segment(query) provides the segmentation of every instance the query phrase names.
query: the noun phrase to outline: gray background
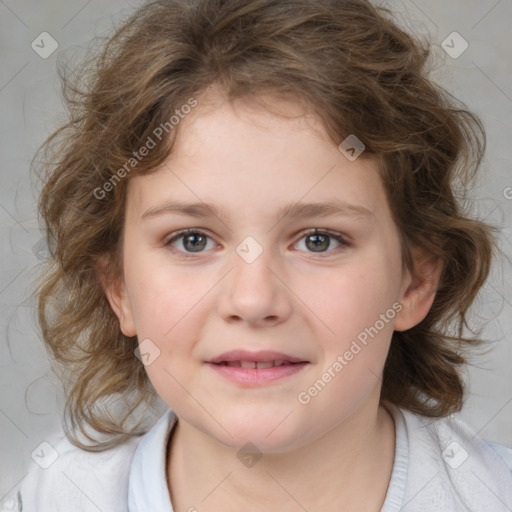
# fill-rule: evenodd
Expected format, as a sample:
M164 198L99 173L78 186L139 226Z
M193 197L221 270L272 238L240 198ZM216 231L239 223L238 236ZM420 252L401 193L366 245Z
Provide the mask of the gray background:
M30 161L39 145L63 118L59 81L56 72L56 59L71 57L77 52L85 50L93 37L107 35L113 24L130 13L138 2L83 0L26 1L0 0L0 30L2 57L0 72L1 138L0 208L1 246L0 305L1 335L0 428L1 471L0 500L28 473L33 450L43 441L51 439L60 428L63 395L58 382L51 372L48 360L38 334L33 301L30 296L33 280L45 254L35 208L37 189L29 170ZM381 2L396 11L398 20L411 30L430 35L434 44L435 65L433 77L483 118L488 134L488 148L480 185L473 195L472 204L477 215L501 227L500 246L506 255L512 254L512 178L511 167L512 145L512 50L510 46L510 25L512 21L512 0L426 0ZM470 393L460 416L483 437L512 447L512 267L509 260L496 261L491 280L487 283L473 312L473 320L488 322L482 335L490 341L489 352L474 359L467 372ZM458 58L449 57L440 44L455 30L468 42L469 48ZM58 42L58 49L44 60L30 46L42 32L48 32ZM448 43L456 50L461 48L459 42Z

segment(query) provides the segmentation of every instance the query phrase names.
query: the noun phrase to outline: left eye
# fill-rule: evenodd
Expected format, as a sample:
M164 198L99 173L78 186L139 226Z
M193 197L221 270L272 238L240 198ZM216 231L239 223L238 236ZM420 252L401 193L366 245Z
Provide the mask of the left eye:
M199 231L193 230L187 230L179 233L174 236L165 243L166 246L171 246L175 247L174 243L181 239L182 241L180 245L185 248L185 252L189 251L193 253L201 252L207 244L207 239L211 240L209 236Z
M189 229L178 233L166 242L164 246L170 246L187 256L196 253L203 252L208 244L209 239L212 243L212 248L216 246L211 237L201 231ZM338 245L335 249L341 246L348 246L349 244L341 234L314 229L308 232L300 238L296 245L298 245L300 241L305 240L305 246L307 251L317 253L332 252L327 250L331 247L333 238Z
M341 246L348 246L349 244L341 234L328 232L315 229L308 232L300 240L305 240L305 247L315 253L322 253L327 252L327 250L331 245L331 240L334 239L338 244L338 248Z

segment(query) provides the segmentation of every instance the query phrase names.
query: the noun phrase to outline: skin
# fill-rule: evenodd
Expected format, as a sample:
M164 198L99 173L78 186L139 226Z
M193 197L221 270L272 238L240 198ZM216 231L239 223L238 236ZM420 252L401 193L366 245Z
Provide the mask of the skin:
M125 335L151 340L161 353L146 369L154 388L180 419L169 444L166 472L174 511L297 510L379 511L384 501L393 465L395 436L393 418L379 402L382 373L393 330L407 330L421 321L432 306L441 266L418 248L413 253L418 275L402 270L399 240L375 161L364 155L351 163L328 137L316 115L292 101L278 103L291 118L277 116L249 99L227 102L219 91L211 91L181 123L174 150L163 167L153 174L129 179L123 243L123 277L105 289ZM296 375L252 388L226 381L204 361L233 349L281 351L310 362ZM296 396L311 387L363 331L397 302L403 309L305 406ZM279 208L299 202L323 203L335 199L370 210L370 215L277 217ZM199 218L166 211L144 216L172 200L213 204L221 211ZM174 238L178 230L196 228L209 237L201 252L192 252L184 237ZM263 252L249 264L235 250L248 235L257 241ZM251 468L242 464L236 453L249 441L264 455ZM323 249L316 249L305 231L314 228L340 234L347 243L338 243L334 237L323 238Z

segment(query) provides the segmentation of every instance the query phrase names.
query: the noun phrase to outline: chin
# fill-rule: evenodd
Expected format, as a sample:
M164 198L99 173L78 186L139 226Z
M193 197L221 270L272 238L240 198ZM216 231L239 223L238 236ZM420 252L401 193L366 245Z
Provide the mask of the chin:
M306 443L306 441L300 442L302 428L297 423L297 418L289 418L283 421L287 414L268 414L260 413L259 415L235 414L226 415L222 420L222 424L229 433L216 425L215 432L206 432L210 435L213 435L222 443L233 448L238 452L252 449L253 444L260 453L282 453Z

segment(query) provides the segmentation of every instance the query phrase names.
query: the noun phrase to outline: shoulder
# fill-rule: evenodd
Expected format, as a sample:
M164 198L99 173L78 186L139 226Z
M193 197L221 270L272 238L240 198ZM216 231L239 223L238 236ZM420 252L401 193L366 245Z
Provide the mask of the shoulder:
M417 493L415 499L416 503L442 500L443 510L458 510L464 507L468 510L510 510L512 503L512 449L480 438L469 425L454 415L444 418L429 418L401 409L395 408L394 417L398 414L403 418L404 432L407 437L409 457L408 464L408 486L412 493ZM416 510L424 510L420 506Z
M409 419L409 423L418 427L417 434L427 442L441 449L441 457L443 465L453 469L455 466L460 467L469 459L472 466L478 466L491 472L503 472L507 477L510 473L512 484L512 449L503 445L483 439L465 422L454 415L444 418L433 419L405 412Z
M509 469L512 475L512 448L507 447L503 445L484 439L484 442L503 460Z
M85 512L102 510L115 512L125 511L127 507L128 481L131 461L141 438L135 437L111 449L95 452L86 451L73 445L65 436L62 435L53 442L41 444L33 454L33 460L27 474L18 487L3 502L0 512L22 511L27 512L44 512L50 510L54 512Z

